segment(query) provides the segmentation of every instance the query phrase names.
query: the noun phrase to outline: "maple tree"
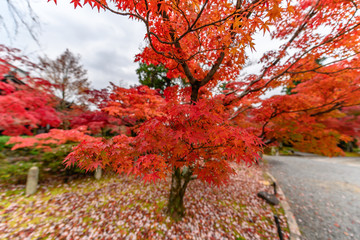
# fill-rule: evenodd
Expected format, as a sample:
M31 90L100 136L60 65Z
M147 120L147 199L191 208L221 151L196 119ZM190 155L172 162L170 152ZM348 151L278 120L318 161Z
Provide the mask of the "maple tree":
M341 141L339 145L344 149L345 149L349 152L353 152L355 147L356 147L360 140L360 106L353 106L351 107L346 107L341 109L337 117L326 119L323 123L328 128L333 129L346 135L352 138L349 142Z
M16 136L16 135L25 134L32 135L32 130L42 127L50 126L51 127L58 127L61 122L59 115L54 108L55 104L55 101L52 95L43 90L44 87L50 84L43 79L31 77L29 74L24 74L14 66L9 63L8 60L17 60L24 63L29 63L29 61L20 56L17 56L18 50L5 47L0 45L0 51L7 56L5 57L0 57L0 130L2 134Z
M25 89L23 90L19 90L0 96L0 118L1 122L0 127L2 134L9 135L19 135L23 134L32 135L32 130L41 127L45 127L48 125L52 127L56 127L60 125L61 121L58 114L55 110L52 103L51 97L45 96L47 95L36 90L30 89ZM6 85L3 82L2 85Z
M12 146L12 150L23 148L34 148L41 149L45 151L52 151L54 147L58 147L62 144L69 143L76 143L84 141L89 142L93 142L97 139L88 135L87 126L81 126L74 129L69 130L55 129L50 129L49 133L45 133L39 134L33 137L25 138L18 136L11 137L7 143L8 144L15 144Z
M87 98L89 109L97 109L95 110L87 110L83 111L76 116L70 119L70 128L76 128L82 126L86 126L92 135L98 135L101 133L102 136L117 135L117 134L127 132L127 127L135 125L134 124L133 118L124 117L122 120L114 116L110 116L107 112L102 110L104 108L108 105L110 98L111 93L110 92L117 88L113 83L110 87L103 89L99 90L95 89L89 89L84 92L87 94Z
M190 101L189 88L181 89L177 87L167 88L164 94L166 98L162 98L155 90L151 90L146 86L141 86L133 89L117 88L108 106L104 110L115 116L133 116L139 120L135 129L136 134L130 137L123 135L116 136L109 141L100 140L90 143L84 142L74 148L72 153L65 159L68 166L76 163L80 167L88 170L92 170L98 167L110 167L119 173L130 173L140 176L146 181L152 181L165 178L168 174L172 174L172 180L171 191L168 206L168 210L172 217L179 220L184 214L183 199L187 185L194 177L212 184L219 185L226 182L233 171L230 163L244 161L250 164L260 149L260 142L251 129L240 129L232 125L228 117L228 113L222 103L221 99L201 99L195 104L179 104L183 101Z
M93 136L94 135L98 135L105 136L108 134L116 134L121 133L121 129L120 127L122 124L124 122L117 118L111 116L102 111L86 111L74 117L70 120L70 125L71 129L74 129L82 126L86 126Z
M175 87L167 88L164 92L165 99L158 97L145 88L136 90L119 89L128 98L123 102L121 94L114 94L106 111L115 116L133 115L144 119L138 122L137 135L132 137L121 135L107 141L79 145L67 158L67 164L77 163L87 170L110 165L116 171L136 174L147 180L160 179L171 173L172 179L168 208L169 214L177 220L184 215L183 197L189 181L195 177L213 184L223 184L232 172L230 163L243 161L251 163L262 145L279 140L291 142L299 147L316 151L316 147L321 146L323 154L332 155L338 150L332 150L338 139L347 139L342 134L325 129L321 122L338 114L338 108L359 105L359 85L360 19L357 0L308 0L296 1L274 0L242 0L230 1L208 0L177 1L167 0L144 0L138 1L116 0L71 0L75 7L86 5L138 20L145 24L147 45L135 60L148 64L161 65L168 69L167 78L184 78L191 87L180 89ZM268 34L281 44L278 48L264 53L259 63L263 67L255 74L242 75L243 70L256 47L254 38L260 33ZM278 95L266 99L260 98L266 91L284 86L292 87L298 79L301 83L294 88L297 94L284 96ZM212 90L222 82L228 82L222 94L215 94ZM329 59L323 64L319 64L318 59Z
M290 83L291 89L291 94L282 96L274 96L262 102L262 106L254 111L253 115L257 117L255 122L265 124L262 130L261 136L270 142L276 140L291 144L300 150L332 156L342 154L342 150L336 146L339 140L348 141L357 136L359 124L355 117L349 117L352 123L348 123L346 128L342 126L345 122L341 123L341 119L344 115L343 109L356 109L360 102L358 98L359 91L358 62L357 56L350 61L342 61L341 66L334 64L328 67L322 67L322 72L305 72L295 75ZM347 71L344 67L354 66ZM345 117L342 121L346 121Z

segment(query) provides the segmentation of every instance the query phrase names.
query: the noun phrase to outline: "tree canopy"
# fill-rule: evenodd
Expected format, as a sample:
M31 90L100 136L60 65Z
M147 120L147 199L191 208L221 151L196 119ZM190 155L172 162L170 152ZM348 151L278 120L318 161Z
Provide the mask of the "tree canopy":
M47 57L39 57L39 62L38 66L40 69L40 74L43 78L48 80L52 84L50 89L56 97L60 98L59 109L63 110L73 103L79 104L83 104L87 95L87 91L90 86L87 76L87 71L83 67L80 62L80 56L76 56L67 48L60 56L53 60Z
M62 123L59 115L54 108L56 101L50 93L46 91L47 87L51 84L44 79L33 77L29 73L22 70L9 63L8 61L14 60L34 66L27 59L18 55L18 50L10 48L0 45L0 53L6 55L7 57L0 56L0 130L1 134L14 135L26 134L31 135L33 134L32 130L42 127L58 127Z
M138 124L136 136L129 137L122 135L111 140L80 144L67 158L67 164L77 163L85 169L110 166L116 171L136 174L147 180L163 179L167 173L173 174L168 207L169 215L179 219L184 215L183 197L188 184L193 177L215 184L224 183L232 172L232 163L245 162L251 164L263 145L284 141L303 149L330 155L336 155L341 151L335 147L339 139L348 140L347 136L325 124L326 119L337 117L341 108L359 105L360 81L359 73L360 29L359 0L305 0L298 1L276 0L238 0L234 1L202 0L183 1L171 0L142 0L138 1L120 0L71 0L75 7L89 6L138 20L145 24L147 46L136 56L136 60L147 64L161 65L168 69L167 78L184 78L190 86L185 88L171 87L164 90L165 100L146 88L128 90L118 89L119 94L115 92L106 110L112 115L122 117L126 114L145 117ZM254 40L258 34L267 34L280 43L278 48L265 52L259 62L262 68L255 74L243 74L244 68L257 48ZM288 96L278 95L267 98L262 97L266 91L285 86L297 93ZM212 90L223 81L229 82L221 94L217 94ZM319 58L327 60L319 64ZM294 81L300 83L294 87Z

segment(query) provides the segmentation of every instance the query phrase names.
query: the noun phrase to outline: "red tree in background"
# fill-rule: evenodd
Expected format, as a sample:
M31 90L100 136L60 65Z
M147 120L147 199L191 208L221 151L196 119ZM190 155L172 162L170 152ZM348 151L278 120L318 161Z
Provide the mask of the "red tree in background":
M339 141L338 139L348 141L352 138L358 136L359 123L355 117L344 118L340 120L344 115L343 109L356 109L360 102L359 95L359 83L360 81L358 65L359 60L357 56L349 61L343 60L341 64L336 63L329 66L323 66L320 70L306 71L290 75L292 82L301 82L295 86L292 86L292 94L281 96L275 96L263 101L261 107L251 110L257 124L263 125L262 129L261 136L266 142L278 141L290 144L300 150L332 156L341 154L342 150L336 146ZM351 123L347 123L347 130L344 126L346 119L351 119ZM312 67L316 68L316 64Z
M344 142L341 142L343 149L345 149L349 152L353 152L355 147L359 144L360 140L360 106L353 106L351 107L346 107L340 110L338 116L324 120L324 124L328 128L336 130L336 131L352 138L351 141L347 142L344 147Z
M138 1L118 0L72 0L74 7L87 5L139 20L145 24L147 46L135 59L153 65L161 64L168 69L167 78L181 77L187 80L191 87L180 90L176 88L165 89L166 100L157 102L158 109L149 104L155 99L148 96L141 98L142 92L120 90L133 101L130 105L125 102L110 103L109 113L121 117L125 114L135 114L139 111L147 118L139 125L136 137L117 136L113 140L79 145L67 158L68 165L74 162L87 169L110 166L117 171L137 174L148 180L164 178L166 173L173 173L168 208L169 215L177 219L184 215L183 197L188 183L194 176L207 182L219 184L224 182L232 172L231 162L243 161L250 163L261 145L261 140L266 143L278 140L284 140L306 145L308 149L323 145L326 154L333 155L331 149L341 136L321 126L321 122L334 116L340 107L359 105L359 87L360 17L358 9L359 0L316 0L297 1L275 0L244 0L230 1L208 0L177 1L165 0L142 0ZM265 53L260 62L262 66L258 73L244 76L241 73L251 54L250 49L255 50L254 37L261 32L267 33L282 43L278 48ZM291 86L298 78L302 81L295 89L297 94L286 96L274 96L265 100L260 97L267 91L278 87ZM224 94L215 95L211 90L222 81L229 81ZM326 64L318 65L318 59L329 59ZM122 98L119 94L112 102Z
M57 127L60 125L61 121L58 114L54 109L55 103L55 98L42 89L49 83L42 79L33 78L25 73L17 69L12 64L8 63L6 58L0 58L0 130L2 134L14 136L24 134L32 135L32 130L42 127ZM4 47L0 50L7 50L9 60L19 60L23 62L27 62L27 60L20 57L15 57L10 54L13 52L17 52L17 51Z
M25 134L28 135L32 135L32 130L41 127L47 127L47 125L51 127L58 127L61 123L61 121L51 102L51 97L44 97L45 94L33 89L26 89L22 90L18 90L2 96L0 96L0 129L4 135L12 135L12 136Z
M110 116L106 113L101 111L86 111L74 117L70 120L70 127L73 129L83 126L86 126L89 130L92 135L99 135L104 136L109 133L110 134L118 134L122 132L121 128L120 127L122 124L124 122L117 118Z
M354 106L352 107L347 107L342 109L339 114L338 117L329 119L324 123L330 128L338 130L337 131L353 137L359 141L360 141L360 106Z
M10 138L7 144L14 144L11 150L15 150L21 148L34 148L41 149L45 151L53 151L53 148L61 146L61 144L69 143L76 143L84 141L88 143L97 141L97 139L88 135L87 127L82 126L75 129L68 130L56 129L50 129L49 133L45 133L39 134L34 137L28 138L23 138L18 136Z

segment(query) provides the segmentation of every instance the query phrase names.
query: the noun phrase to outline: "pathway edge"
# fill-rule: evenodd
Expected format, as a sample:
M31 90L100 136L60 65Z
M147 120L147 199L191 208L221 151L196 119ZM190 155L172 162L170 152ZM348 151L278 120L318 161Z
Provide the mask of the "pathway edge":
M288 225L290 233L290 240L301 240L301 234L297 223L293 213L292 212L290 206L284 193L281 188L278 184L275 178L267 171L265 172L271 179L271 181L275 182L277 187L277 193L279 194L280 198L281 199L279 199L284 210Z

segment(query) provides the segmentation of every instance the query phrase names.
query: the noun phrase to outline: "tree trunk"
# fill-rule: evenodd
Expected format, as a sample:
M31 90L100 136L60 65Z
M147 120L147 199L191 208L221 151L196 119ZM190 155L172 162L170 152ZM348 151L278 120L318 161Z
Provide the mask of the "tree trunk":
M167 208L167 212L172 219L176 221L180 220L185 216L185 212L184 201L183 201L187 186L191 179L192 172L187 168L185 166L182 171L178 168L174 167L174 169L172 175L172 179L170 193Z
M192 89L191 96L191 103L194 104L197 102L198 98L198 94L200 87L199 82L197 82L191 85Z

